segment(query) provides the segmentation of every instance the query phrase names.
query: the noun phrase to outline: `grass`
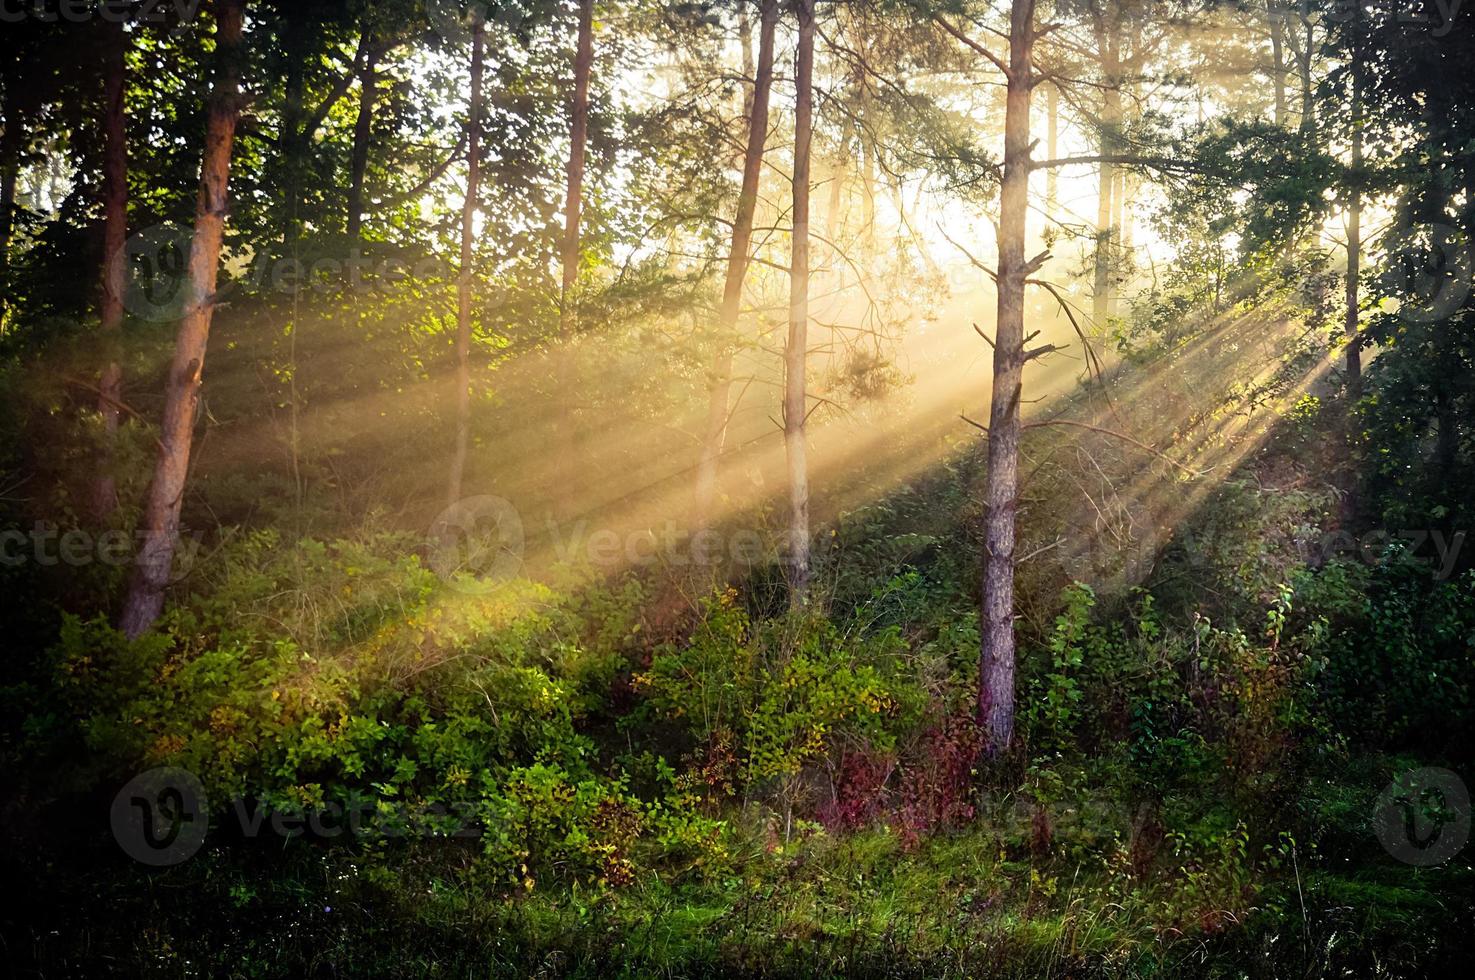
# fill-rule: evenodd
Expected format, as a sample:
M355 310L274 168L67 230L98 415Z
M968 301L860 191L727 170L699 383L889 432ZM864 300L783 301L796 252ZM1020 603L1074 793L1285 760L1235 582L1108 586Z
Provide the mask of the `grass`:
M783 847L758 848L734 870L672 883L653 874L618 892L541 885L531 893L509 895L479 869L474 850L447 842L400 843L386 850L305 844L213 846L178 868L150 872L130 864L99 835L64 850L13 852L6 858L10 880L32 882L30 901L6 914L6 954L17 975L548 977L731 976L977 977L1422 976L1458 959L1472 935L1475 881L1468 864L1414 870L1385 859L1307 869L1300 879L1262 865L1251 869L1254 884L1231 905L1185 879L1168 852L1147 875L1135 876L1105 850L1088 853L1058 837L1049 854L1023 854L998 827L980 823L964 833L936 835L910 850L886 830L812 835ZM1237 880L1239 869L1206 867L1209 879Z

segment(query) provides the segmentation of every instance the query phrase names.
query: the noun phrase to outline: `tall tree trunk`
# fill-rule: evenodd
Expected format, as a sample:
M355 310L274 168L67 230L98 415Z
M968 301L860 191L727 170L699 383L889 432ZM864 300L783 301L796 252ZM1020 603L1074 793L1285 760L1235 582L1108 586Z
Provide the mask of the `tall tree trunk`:
M1277 126L1285 126L1287 121L1287 98L1285 48L1285 10L1277 6L1279 0L1267 0L1267 12L1270 23L1271 54L1272 58L1271 71L1274 96L1274 118Z
M1046 95L1047 115L1047 159L1053 160L1059 158L1058 142L1059 128L1059 113L1058 109L1059 91L1057 86L1052 82L1048 84ZM1058 210L1058 172L1056 168L1050 168L1046 175L1046 193L1045 216L1048 222L1054 219Z
M346 229L349 239L356 241L360 238L364 205L364 193L372 133L373 116L375 105L379 48L369 41L359 75L360 98L353 134L350 181L347 204Z
M240 93L241 42L245 0L216 0L215 73L209 107L194 228L188 264L189 304L180 324L168 380L156 465L143 517L144 537L119 626L129 638L136 638L150 627L162 610L164 593L170 577L188 471L204 361L213 312L220 254L228 203L227 194L233 140L241 106Z
M18 74L8 72L4 79L3 128L0 132L0 328L4 328L6 316L10 303L10 273L21 154L25 139L25 122L21 117Z
M561 440L559 481L566 511L571 507L579 489L576 478L575 433L570 400L576 387L574 379L575 294L580 264L580 231L589 107L589 89L593 58L592 45L593 0L579 0L578 21L570 131L570 148L566 173L565 219L561 253L562 276L559 309L559 389L557 396L561 401L559 436Z
M302 228L300 213L303 172L310 143L304 131L306 114L306 83L305 68L310 41L306 12L289 3L283 7L282 44L286 56L283 105L279 143L283 159L283 196L282 233L284 248L288 254L293 254Z
M1113 208L1117 169L1115 163L1105 159L1099 166L1099 179L1096 251L1094 261L1094 278L1092 296L1093 319L1101 325L1109 313L1111 292L1110 271L1116 230L1113 221ZM1121 120L1120 94L1116 87L1114 55L1107 53L1104 57L1107 86L1103 91L1101 152L1104 156L1118 152L1116 132ZM1111 52L1114 48L1106 47L1107 52Z
M806 434L806 369L808 310L810 158L812 130L812 84L814 33L814 0L797 0L798 40L795 75L796 102L792 216L793 226L789 327L785 353L785 375L783 419L790 502L788 538L791 606L798 607L806 603L810 572L809 505Z
M1362 122L1362 81L1359 58L1354 57L1351 86L1352 135L1351 140L1351 166L1349 174L1349 192L1346 293L1344 331L1347 341L1345 367L1350 391L1354 399L1360 395L1361 383L1361 345L1359 337L1359 282L1361 251L1362 188L1364 157Z
M985 499L986 517L981 624L980 680L977 715L990 755L1006 751L1012 741L1015 712L1014 580L1023 364L1025 281L1035 263L1025 260L1030 162L1030 108L1033 79L1035 0L1012 0L1005 122L1005 143L999 226L999 264L997 272L997 324L994 348Z
M1296 56L1301 106L1301 116L1298 128L1304 133L1314 132L1316 125L1314 94L1315 87L1312 76L1313 61L1315 48L1314 25L1303 13L1301 18L1302 32L1300 41L1297 45Z
M101 345L105 356L99 384L99 410L103 424L103 442L93 498L94 513L100 521L108 518L117 506L117 492L114 471L114 444L119 424L122 393L122 370L120 360L120 337L124 316L123 294L126 274L124 252L127 234L127 206L128 202L125 97L127 35L121 22L103 23L107 33L104 75L104 242L100 312Z
M750 257L751 236L758 195L769 120L769 104L773 72L775 27L778 17L777 0L762 0L760 8L759 52L748 114L748 131L744 156L742 181L734 223L719 320L718 352L714 359L705 433L696 477L695 524L700 529L710 522L721 453L725 442L729 418L734 353L732 342L740 313L743 288Z
M461 240L459 257L455 387L456 421L455 439L447 491L448 506L460 500L469 442L470 418L470 364L474 225L480 184L480 141L484 52L484 32L480 8L474 8L472 23L471 88L468 116L468 169L467 188L461 215Z

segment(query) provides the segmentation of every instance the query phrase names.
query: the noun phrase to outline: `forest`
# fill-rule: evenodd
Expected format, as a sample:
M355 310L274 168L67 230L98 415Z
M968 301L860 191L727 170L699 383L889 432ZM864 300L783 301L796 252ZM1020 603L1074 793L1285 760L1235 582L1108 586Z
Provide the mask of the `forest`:
M1458 0L0 0L0 606L9 654L0 678L0 959L14 977L1415 977L1452 976L1475 952L1475 849L1469 845L1475 752L1475 12Z

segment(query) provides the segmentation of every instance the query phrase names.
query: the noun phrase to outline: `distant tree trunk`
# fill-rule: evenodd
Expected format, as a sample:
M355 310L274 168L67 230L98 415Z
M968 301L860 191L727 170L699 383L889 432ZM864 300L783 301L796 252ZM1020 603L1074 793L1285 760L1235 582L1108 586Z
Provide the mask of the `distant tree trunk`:
M104 73L104 241L100 314L101 344L105 356L99 384L99 410L103 424L103 441L92 505L97 519L106 520L117 507L117 491L114 471L114 445L119 424L122 399L122 370L120 360L120 337L124 316L123 292L126 272L123 255L127 236L127 206L128 202L125 97L127 35L121 21L103 25L107 33Z
M762 0L760 10L759 53L748 115L748 131L744 156L742 181L734 223L719 320L719 350L714 359L704 439L696 477L695 524L700 529L710 521L721 454L726 438L730 409L733 361L732 339L740 313L743 288L750 257L751 238L768 128L770 96L773 72L775 27L778 16L777 0Z
M997 273L997 322L994 350L985 498L986 514L981 625L980 683L976 715L990 755L1006 751L1012 740L1015 712L1014 580L1023 364L1025 282L1035 264L1025 259L1030 164L1030 113L1035 12L1035 0L1013 0L1009 35L1004 160L999 223L999 263Z
M1092 319L1103 324L1111 311L1111 261L1117 230L1112 222L1112 201L1117 183L1117 166L1109 159L1103 159L1099 172L1100 185L1096 200L1096 273L1092 287ZM1103 156L1118 152L1118 130L1121 126L1121 67L1118 55L1117 25L1111 18L1111 13L1106 13L1097 28L1096 34L1105 85L1102 90L1102 137L1100 141Z
M10 304L10 269L21 152L25 141L24 121L21 117L19 87L20 81L16 74L7 72L4 79L3 128L0 132L0 326L4 325L6 314Z
M350 184L347 204L346 229L349 239L356 241L361 237L365 185L372 134L373 116L375 106L379 49L370 42L367 47L359 74L360 95L352 142Z
M806 602L810 575L809 492L806 450L806 370L808 313L810 154L812 131L812 89L814 26L814 0L797 0L798 40L795 74L796 102L792 216L793 224L789 328L785 352L785 376L783 418L790 501L788 544L790 567L791 605L798 608Z
M580 267L580 230L589 108L589 89L593 58L592 45L593 0L579 0L578 22L570 132L570 147L566 175L565 219L561 253L562 277L559 308L559 391L557 396L561 401L559 436L561 440L559 482L567 509L577 494L574 428L570 401L574 388L575 291Z
M1358 61L1355 57L1352 71L1351 110L1352 114L1351 163L1349 178L1349 192L1346 294L1344 331L1347 341L1345 368L1351 393L1354 398L1360 396L1361 382L1361 345L1359 337L1359 282L1361 251L1362 186L1364 157L1362 122L1362 79Z
M1285 10L1277 7L1277 0L1267 0L1267 11L1270 22L1270 35L1272 60L1271 71L1274 95L1274 117L1276 125L1283 126L1287 123L1287 98L1285 48Z
M1058 110L1059 90L1053 82L1048 84L1046 95L1047 115L1047 159L1053 160L1059 158L1058 145L1059 114ZM1047 222L1054 219L1058 210L1058 171L1051 167L1046 173L1046 194L1045 215Z
M300 205L305 160L310 142L305 133L306 64L310 45L305 13L290 3L283 6L282 41L285 59L284 100L279 138L283 169L283 195L282 234L284 246L288 253L293 252L301 231Z
M154 623L162 609L164 592L170 577L188 471L206 348L213 312L220 254L228 203L227 191L233 142L241 106L240 93L241 42L245 0L216 0L215 74L207 117L200 186L188 265L189 303L180 324L168 380L157 460L142 522L144 537L119 626L129 638L137 638Z
M1301 110L1299 129L1304 133L1314 132L1316 125L1314 94L1314 82L1312 76L1313 61L1315 48L1314 25L1303 13L1301 18L1302 26L1301 40L1296 45L1296 60L1300 92Z
M448 484L447 501L452 505L460 500L470 436L470 364L474 226L480 183L480 141L484 52L483 23L479 8L474 8L472 24L471 89L468 116L468 178L461 218L461 239L459 255L455 390L456 416L455 440Z

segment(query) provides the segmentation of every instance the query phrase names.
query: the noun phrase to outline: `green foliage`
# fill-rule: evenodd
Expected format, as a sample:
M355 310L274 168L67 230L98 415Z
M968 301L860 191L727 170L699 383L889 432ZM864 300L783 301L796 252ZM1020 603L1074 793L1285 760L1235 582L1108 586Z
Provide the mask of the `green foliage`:
M831 622L811 617L766 623L755 630L730 590L706 601L705 614L689 644L656 650L649 670L635 678L651 710L679 722L701 743L712 745L731 737L739 754L743 781L758 782L797 775L806 764L825 757L841 742L851 741L886 750L918 715L923 697L901 671L896 658L902 646L897 630L888 628L865 638L845 635Z

